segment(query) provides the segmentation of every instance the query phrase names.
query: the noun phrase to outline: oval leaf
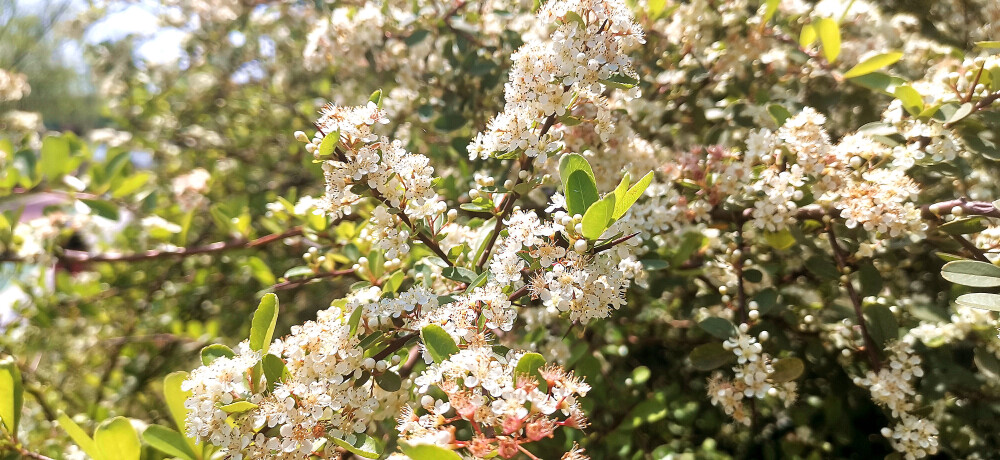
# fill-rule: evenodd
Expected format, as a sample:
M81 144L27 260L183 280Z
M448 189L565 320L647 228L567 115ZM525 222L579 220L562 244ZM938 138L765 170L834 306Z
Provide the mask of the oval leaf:
M707 371L715 369L729 363L736 361L736 356L730 351L725 349L721 342L714 342L697 346L691 353L689 357L693 366L697 369L703 371Z
M402 452L412 460L461 460L461 457L453 451L439 446L427 444L410 445L405 443L400 443L399 447Z
M990 263L970 260L951 261L944 265L941 273L943 278L953 283L974 287L995 287L1000 286L1000 268Z
M899 327L897 319L889 308L884 305L872 305L864 309L864 314L868 323L868 330L873 340L884 348L889 343L898 338Z
M401 387L401 377L396 373L391 371L387 371L377 376L375 380L379 387L386 391L393 392L398 391Z
M188 460L196 460L197 456L191 449L187 442L185 437L173 429L158 425L150 425L142 434L142 439L150 446L170 456L176 457Z
M893 52L875 55L867 59L856 65L843 75L844 78L852 78L868 74L893 64L899 61L903 55L903 52Z
M23 404L23 384L21 375L15 359L9 356L0 361L0 419L7 431L16 437Z
M613 218L617 219L623 216L635 203L640 198L651 183L653 178L653 173L651 170L635 184L631 186L621 199L616 199ZM617 197L617 189L616 194Z
M985 293L973 293L959 296L956 300L956 304L976 308L996 311L1000 311L1000 295Z
M208 366L211 362L220 357L232 358L236 356L233 350L226 346L221 344L212 344L201 349L201 358L204 365Z
M420 333L422 342L434 361L440 363L459 351L459 349L452 337L440 326L432 324L423 328Z
M539 389L544 392L547 391L547 383L539 370L546 364L545 358L541 355L537 353L525 353L519 360L515 368L514 375L515 382L518 377L522 375L528 375L535 378L539 384Z
M116 417L108 421L103 422L95 431L94 440L106 460L139 460L141 453L141 444L137 433L128 419L124 417Z
M259 406L255 404L248 401L238 401L233 403L221 406L220 408L227 413L231 414L236 413L241 413L249 411L258 408Z
M713 336L717 338L725 340L735 336L738 334L736 328L733 323L726 319L718 317L710 317L700 322L698 326Z
M841 50L841 38L839 26L836 20L829 18L821 18L816 21L815 29L822 46L824 56L829 63L834 63L839 55Z
M578 170L571 173L564 183L564 192L566 200L567 210L571 215L581 214L585 214L592 204L598 201L599 196L595 180L584 171Z
M800 376L804 371L804 364L802 360L797 358L792 357L790 358L783 358L774 362L773 367L773 372L769 375L770 381L777 383L782 383L794 380Z
M276 295L272 293L268 293L263 296L253 316L249 341L249 345L252 350L259 351L266 353L271 342L275 327L278 313L278 300Z
M332 438L337 445L359 456L366 458L376 458L380 457L384 449L381 440L368 436L362 433L355 433L356 440L351 444L344 440L336 438Z
M597 240L608 228L614 220L615 206L615 195L609 194L603 199L595 203L587 209L582 221L583 236L591 240Z

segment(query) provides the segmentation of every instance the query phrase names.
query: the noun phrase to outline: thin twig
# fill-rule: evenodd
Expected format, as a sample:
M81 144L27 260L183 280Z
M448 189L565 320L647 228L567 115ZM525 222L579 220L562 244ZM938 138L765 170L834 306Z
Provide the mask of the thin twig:
M873 367L877 370L881 367L881 363L875 348L874 342L868 331L866 323L863 315L861 299L849 279L842 283L847 291L854 308L865 346L866 351ZM838 244L832 223L831 223L827 230L830 243L833 249L834 257L842 277L847 263L844 249Z
M345 269L341 270L338 270L316 274L305 278L287 281L273 285L271 289L275 291L291 289L301 286L315 280L323 278L336 277L347 275L355 273L355 269Z

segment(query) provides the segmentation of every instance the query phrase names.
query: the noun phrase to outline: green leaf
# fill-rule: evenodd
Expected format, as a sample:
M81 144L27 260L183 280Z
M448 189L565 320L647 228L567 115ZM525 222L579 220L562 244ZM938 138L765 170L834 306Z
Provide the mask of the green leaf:
M128 419L124 417L116 417L100 424L95 432L94 439L104 458L110 460L139 460L141 453L141 444L137 433Z
M375 103L378 108L381 108L383 103L382 96L383 94L381 89L378 89L372 93L367 101Z
M90 456L92 460L105 460L105 456L94 440L68 416L62 413L57 420L58 423L83 452Z
M777 232L771 232L765 231L763 236L766 243L775 249L782 250L792 247L797 242L794 236L789 229L784 229Z
M996 287L1000 286L1000 268L990 263L971 260L951 261L943 266L941 274L944 278L950 282L962 285L974 287Z
M979 370L993 379L997 379L1000 378L1000 361L994 353L984 347L980 346L975 349L974 354L974 362Z
M1000 41L980 41L974 43L976 47L987 49L1000 49Z
M923 98L912 86L906 85L902 85L895 88L893 95L901 101L904 107L910 114L916 116L922 112L924 105Z
M770 104L766 107L768 112L776 122L777 126L782 126L787 119L791 117L791 113L784 106L777 104Z
M201 349L201 358L203 365L209 365L211 362L220 357L232 358L236 356L233 350L227 346L220 344L212 344Z
M968 116L973 112L974 106L973 104L968 102L963 104L947 119L946 123L950 124L954 124L960 121Z
M851 78L866 75L896 63L904 56L902 52L895 51L887 53L880 54L870 57L853 67L842 76L845 78Z
M825 279L839 279L841 273L837 267L826 257L816 255L807 259L806 264L806 269L818 276Z
M276 295L272 293L268 293L263 296L253 316L249 341L249 345L252 350L266 353L271 342L275 328L278 312L278 299Z
M183 403L192 395L190 391L182 391L181 384L188 376L187 372L182 371L178 371L167 375L164 379L163 384L164 397L167 407L176 426L180 432L185 432L185 422L187 414L187 410Z
M184 435L170 428L158 425L151 425L142 432L142 439L150 446L159 451L171 456L187 460L195 460L199 457L190 448Z
M609 193L605 198L598 201L589 207L584 215L582 222L583 235L588 239L593 240L597 240L614 221L613 215L615 211L615 196Z
M9 433L16 438L23 405L23 384L21 375L15 359L11 356L9 356L0 361L0 420Z
M711 342L694 348L689 356L692 364L697 370L706 371L712 370L732 362L736 362L736 356L731 351L724 349L722 342Z
M476 280L478 274L470 269L462 267L448 267L442 270L442 274L445 278L468 284Z
M574 11L567 11L565 14L564 19L567 23L570 22L575 22L579 24L580 28L586 29L586 23L580 15Z
M585 214L592 204L599 200L599 196L595 181L583 171L578 170L571 173L565 184L565 193L567 209L571 215Z
M719 317L710 317L698 323L698 326L713 336L720 339L726 340L738 335L737 329L729 320Z
M632 88L638 84L640 80L624 74L617 73L606 79L601 79L600 82L610 87L621 89L628 89Z
M459 349L452 337L440 326L435 324L431 324L423 328L420 333L422 342L435 362L440 363L459 351Z
M386 391L393 392L398 391L401 387L401 377L396 373L392 371L386 371L377 376L375 380L379 387Z
M268 286L274 285L276 281L274 274L264 261L255 256L247 257L247 264L249 267L253 276L263 285Z
M353 337L356 333L360 324L360 320L362 316L364 308L363 306L359 305L352 313L349 319L350 335Z
M47 136L43 140L42 144L40 161L38 165L41 173L51 181L69 172L69 168L72 168L70 152L70 147L67 139L60 137Z
M329 133L326 133L321 142L319 147L316 151L317 157L326 157L335 154L336 148L340 139L339 131L333 131Z
M829 63L834 63L839 55L841 50L841 38L839 26L836 20L829 18L819 18L815 23L816 31L822 46L824 56Z
M665 10L666 4L666 0L648 0L647 5L650 18L656 18Z
M864 261L859 264L859 268L858 270L862 296L874 296L881 292L883 286L883 282L881 274L870 261Z
M894 91L898 86L905 85L907 81L899 77L893 76L880 72L874 72L850 79L851 82L859 85L882 93L890 96L894 96Z
M139 189L148 182L151 177L151 174L144 172L138 172L122 180L112 191L112 198L121 198L127 196Z
M119 217L119 214L117 206L105 200L89 199L81 199L80 201L87 205L93 213L99 216L110 220L117 221Z
M807 48L814 43L817 38L817 34L816 27L812 24L808 24L803 26L800 33L799 41L799 45L803 48Z
M941 225L939 229L945 233L952 235L961 235L981 232L982 231L988 228L988 226L982 217L977 216L954 220Z
M225 405L221 406L220 409L230 414L237 413L241 413L249 411L258 408L259 406L255 404L248 401L238 401Z
M539 385L540 391L547 392L547 383L539 370L546 364L545 358L541 355L537 353L527 353L519 359L514 371L515 384L518 377L523 375L527 375L535 378Z
M315 271L311 268L307 266L298 266L288 269L282 276L283 278L290 279L302 277L311 276L315 274Z
M399 443L400 450L408 457L412 460L460 460L463 458L453 451L436 445L424 444L411 445L404 442Z
M771 20L777 11L780 1L781 0L766 0L765 5L766 3L762 20L762 24L765 24Z
M660 392L656 397L644 400L631 409L622 421L622 428L628 430L632 430L647 424L655 423L667 417L670 412Z
M801 376L804 371L804 364L801 359L793 357L777 359L773 364L773 370L769 376L771 381L777 383L782 383L791 381Z
M273 391L273 388L276 383L286 381L290 376L285 363L281 358L272 354L265 354L262 359L261 363L264 375L267 381L269 389Z
M654 172L650 171L637 182L629 188L621 199L616 199L615 203L613 218L618 219L625 215L628 211L638 200L643 194L652 182ZM615 194L616 198L618 194L616 189Z
M875 342L884 348L889 343L898 338L898 331L899 327L898 322L888 306L876 304L865 308L864 314L868 323L868 329L870 334Z
M563 182L565 184L571 174L577 171L584 171L596 184L596 179L591 166L584 156L578 154L573 153L564 155L560 158L559 169L560 178Z
M382 441L376 438L368 436L362 433L354 433L355 439L354 443L349 443L345 440L335 438L331 438L337 445L347 450L356 455L366 458L379 458L382 454L384 447Z
M996 311L1000 311L1000 295L987 293L972 293L959 296L956 300L956 304L976 308Z

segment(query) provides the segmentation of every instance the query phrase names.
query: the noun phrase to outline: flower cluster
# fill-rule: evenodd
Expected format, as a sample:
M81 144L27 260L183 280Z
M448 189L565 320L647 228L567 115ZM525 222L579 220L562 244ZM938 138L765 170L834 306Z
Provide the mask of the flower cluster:
M887 408L898 422L893 428L884 428L882 432L890 441L893 447L908 459L921 458L936 453L938 444L937 436L938 430L932 421L918 417L913 413L920 398L913 385L915 379L924 376L920 356L915 354L913 348L914 339L908 335L886 348L891 358L877 371L868 371L864 377L855 377L855 384L868 388L875 402Z
M323 198L324 206L329 214L335 217L352 213L352 205L361 199L360 192L366 189L382 204L372 213L369 226L363 236L385 252L390 259L407 254L410 248L407 243L413 223L410 218L440 217L445 207L431 186L434 170L426 156L407 152L400 141L378 136L373 130L374 126L388 123L385 112L377 107L374 101L364 106L342 107L330 104L323 108L320 118L316 121L317 133L305 148L322 161L326 180L326 192ZM304 133L297 132L295 137L308 142ZM411 229L400 228L404 224Z
M713 405L719 406L736 421L749 426L751 422L751 415L744 406L744 399L753 398L760 399L771 396L783 401L786 408L795 402L797 384L791 381L777 382L773 377L775 360L763 350L762 344L755 338L747 334L749 328L748 324L740 324L738 335L725 341L722 346L733 353L737 358L737 363L733 368L736 377L730 381L717 372L708 383L708 394ZM766 340L768 333L763 332L759 335L760 341Z
M558 150L557 138L548 130L553 120L546 117L563 116L574 105L588 100L597 107L596 129L603 139L607 140L613 128L610 109L602 94L608 83L617 78L637 79L625 51L644 40L641 28L633 22L631 13L625 3L618 0L568 0L546 3L538 12L538 22L545 26L554 25L555 29L546 39L528 42L513 54L509 80L504 87L505 109L489 122L487 130L478 134L468 148L470 158L486 158L520 151L529 157L538 157L543 163L548 154ZM639 97L638 87L632 86L630 97Z
M485 458L496 452L501 458L513 458L526 449L523 445L551 437L559 427L587 428L588 422L576 399L589 393L590 387L580 379L556 365L545 366L532 373L519 374L516 369L523 353L511 351L503 355L496 354L491 347L476 346L461 350L440 363L433 364L414 380L419 392L425 394L420 402L423 415L408 406L403 408L398 418L398 427L401 441L414 444L432 444L451 449L464 448L476 458ZM455 439L457 421L471 422L475 431L470 440ZM426 395L431 385L441 389L448 397L443 400Z
M8 71L0 68L0 102L11 101L16 101L22 99L30 93L30 88L25 75Z
M371 377L361 385L356 384L361 375L387 371L392 364L365 357L357 337L353 336L341 309L335 307L319 313L317 319L292 328L291 334L272 343L268 352L281 359L288 373L275 381L262 382L253 369L261 363L262 353L250 349L248 342L242 341L232 357L221 356L192 372L181 388L193 394L186 402L188 435L220 447L229 457L307 459L322 440L331 437L353 442L358 433L365 433L373 423L392 416L405 397L405 392L383 390ZM333 453L332 444L326 447Z

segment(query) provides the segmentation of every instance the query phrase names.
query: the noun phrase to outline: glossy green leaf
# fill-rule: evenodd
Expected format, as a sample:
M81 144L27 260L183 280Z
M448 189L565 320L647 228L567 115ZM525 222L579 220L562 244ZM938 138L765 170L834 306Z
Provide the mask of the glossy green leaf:
M776 360L773 365L773 370L769 376L769 378L772 382L779 383L789 382L801 376L805 368L803 361L800 358L790 357Z
M738 335L737 329L733 323L726 319L719 317L710 317L698 323L698 326L713 336L720 339L726 340Z
M368 101L376 104L376 107L381 108L383 103L383 94L382 89L377 89L369 97Z
M220 357L232 358L236 355L233 350L227 346L220 344L212 344L201 349L201 360L204 365L209 365L211 362Z
M581 214L585 214L592 204L599 200L599 196L595 181L586 172L581 170L577 170L570 174L565 183L565 193L567 209L571 215Z
M695 347L689 356L692 364L696 369L703 371L707 371L715 369L729 363L736 361L736 357L731 351L724 349L722 342L712 342Z
M478 276L476 272L470 269L462 267L448 267L442 270L442 275L446 278L456 281L468 284L473 282Z
M923 98L912 86L906 85L902 85L895 88L893 95L901 101L904 108L912 115L918 115L923 110L924 106Z
M111 459L106 459L103 453L95 441L66 414L62 414L58 417L57 421L60 426L64 430L83 452L90 456L92 460L113 460Z
M248 401L238 401L219 407L224 411L230 414L247 412L248 411L258 408L258 405L255 404Z
M963 104L947 119L946 123L951 124L957 123L972 114L974 110L974 105L968 102Z
M384 447L382 441L376 438L368 436L362 433L356 433L351 436L355 437L355 441L350 443L345 440L335 438L331 438L337 445L356 455L366 458L379 458L382 454Z
M976 308L996 311L1000 311L1000 295L988 293L972 293L959 296L956 300L956 304Z
M100 424L94 433L94 441L102 453L104 458L108 460L139 460L141 455L141 444L137 433L128 419L124 417L115 417Z
M628 189L623 195L621 199L616 199L615 204L613 218L618 219L625 215L628 211L642 196L651 183L653 178L653 172L649 172ZM614 195L617 197L617 189Z
M41 156L38 166L41 174L52 180L70 172L72 166L69 142L63 137L46 136L42 141Z
M615 195L609 194L605 198L598 201L589 207L583 217L582 224L583 236L591 240L597 240L614 221L613 215L615 211Z
M398 391L401 387L401 377L396 372L390 371L385 371L378 375L375 379L376 382L380 388L386 391L393 392Z
M845 78L852 78L869 74L896 63L902 58L903 53L896 51L887 53L875 55L866 59L853 67L842 76Z
M21 374L16 362L12 355L0 360L0 420L8 432L16 436L23 405L23 384Z
M261 363L263 372L268 384L269 389L272 390L276 383L286 381L290 376L284 361L279 357L272 354L265 354L262 359Z
M325 135L321 141L319 147L316 151L316 155L320 158L334 155L341 136L338 131L333 131L329 133L325 133Z
M515 380L521 376L527 375L535 378L539 385L541 391L547 391L547 383L539 370L546 364L545 358L541 355L537 353L526 353L517 362L514 372L514 376Z
M159 425L150 425L142 432L142 439L151 447L170 456L188 460L196 460L198 457L188 444L185 436L175 430Z
M104 200L92 199L81 199L80 201L87 205L95 215L111 220L117 221L119 217L118 207L112 203Z
M973 217L958 219L945 223L938 227L942 232L952 235L962 235L981 232L989 227L982 217L977 216Z
M765 0L765 6L764 13L762 19L762 24L768 23L773 17L777 11L780 1L781 0Z
M779 250L787 249L793 246L796 242L794 235L788 229L784 229L777 232L771 232L765 231L763 235L765 242L772 247Z
M942 269L942 277L951 282L962 285L974 287L996 287L1000 286L1000 268L990 263L979 261L967 260L947 262Z
M839 26L836 20L829 18L819 18L815 23L816 31L821 43L824 56L829 63L834 63L840 54L841 48L841 38Z
M766 107L768 112L776 122L777 126L782 126L787 119L791 117L791 113L784 106L777 104L770 104Z
M406 443L400 443L399 447L402 452L412 460L460 460L463 458L453 451L436 445L422 444L411 445Z
M278 313L278 299L276 295L272 293L268 293L263 296L253 316L249 341L249 345L252 350L266 353L272 339L276 324Z
M867 322L867 328L874 341L883 348L888 344L898 338L899 328L898 322L895 316L889 308L884 305L877 304L868 306L864 310L864 315Z
M459 352L459 349L452 337L440 326L435 324L431 324L423 328L420 333L422 342L434 361L438 363L442 362L455 353Z

